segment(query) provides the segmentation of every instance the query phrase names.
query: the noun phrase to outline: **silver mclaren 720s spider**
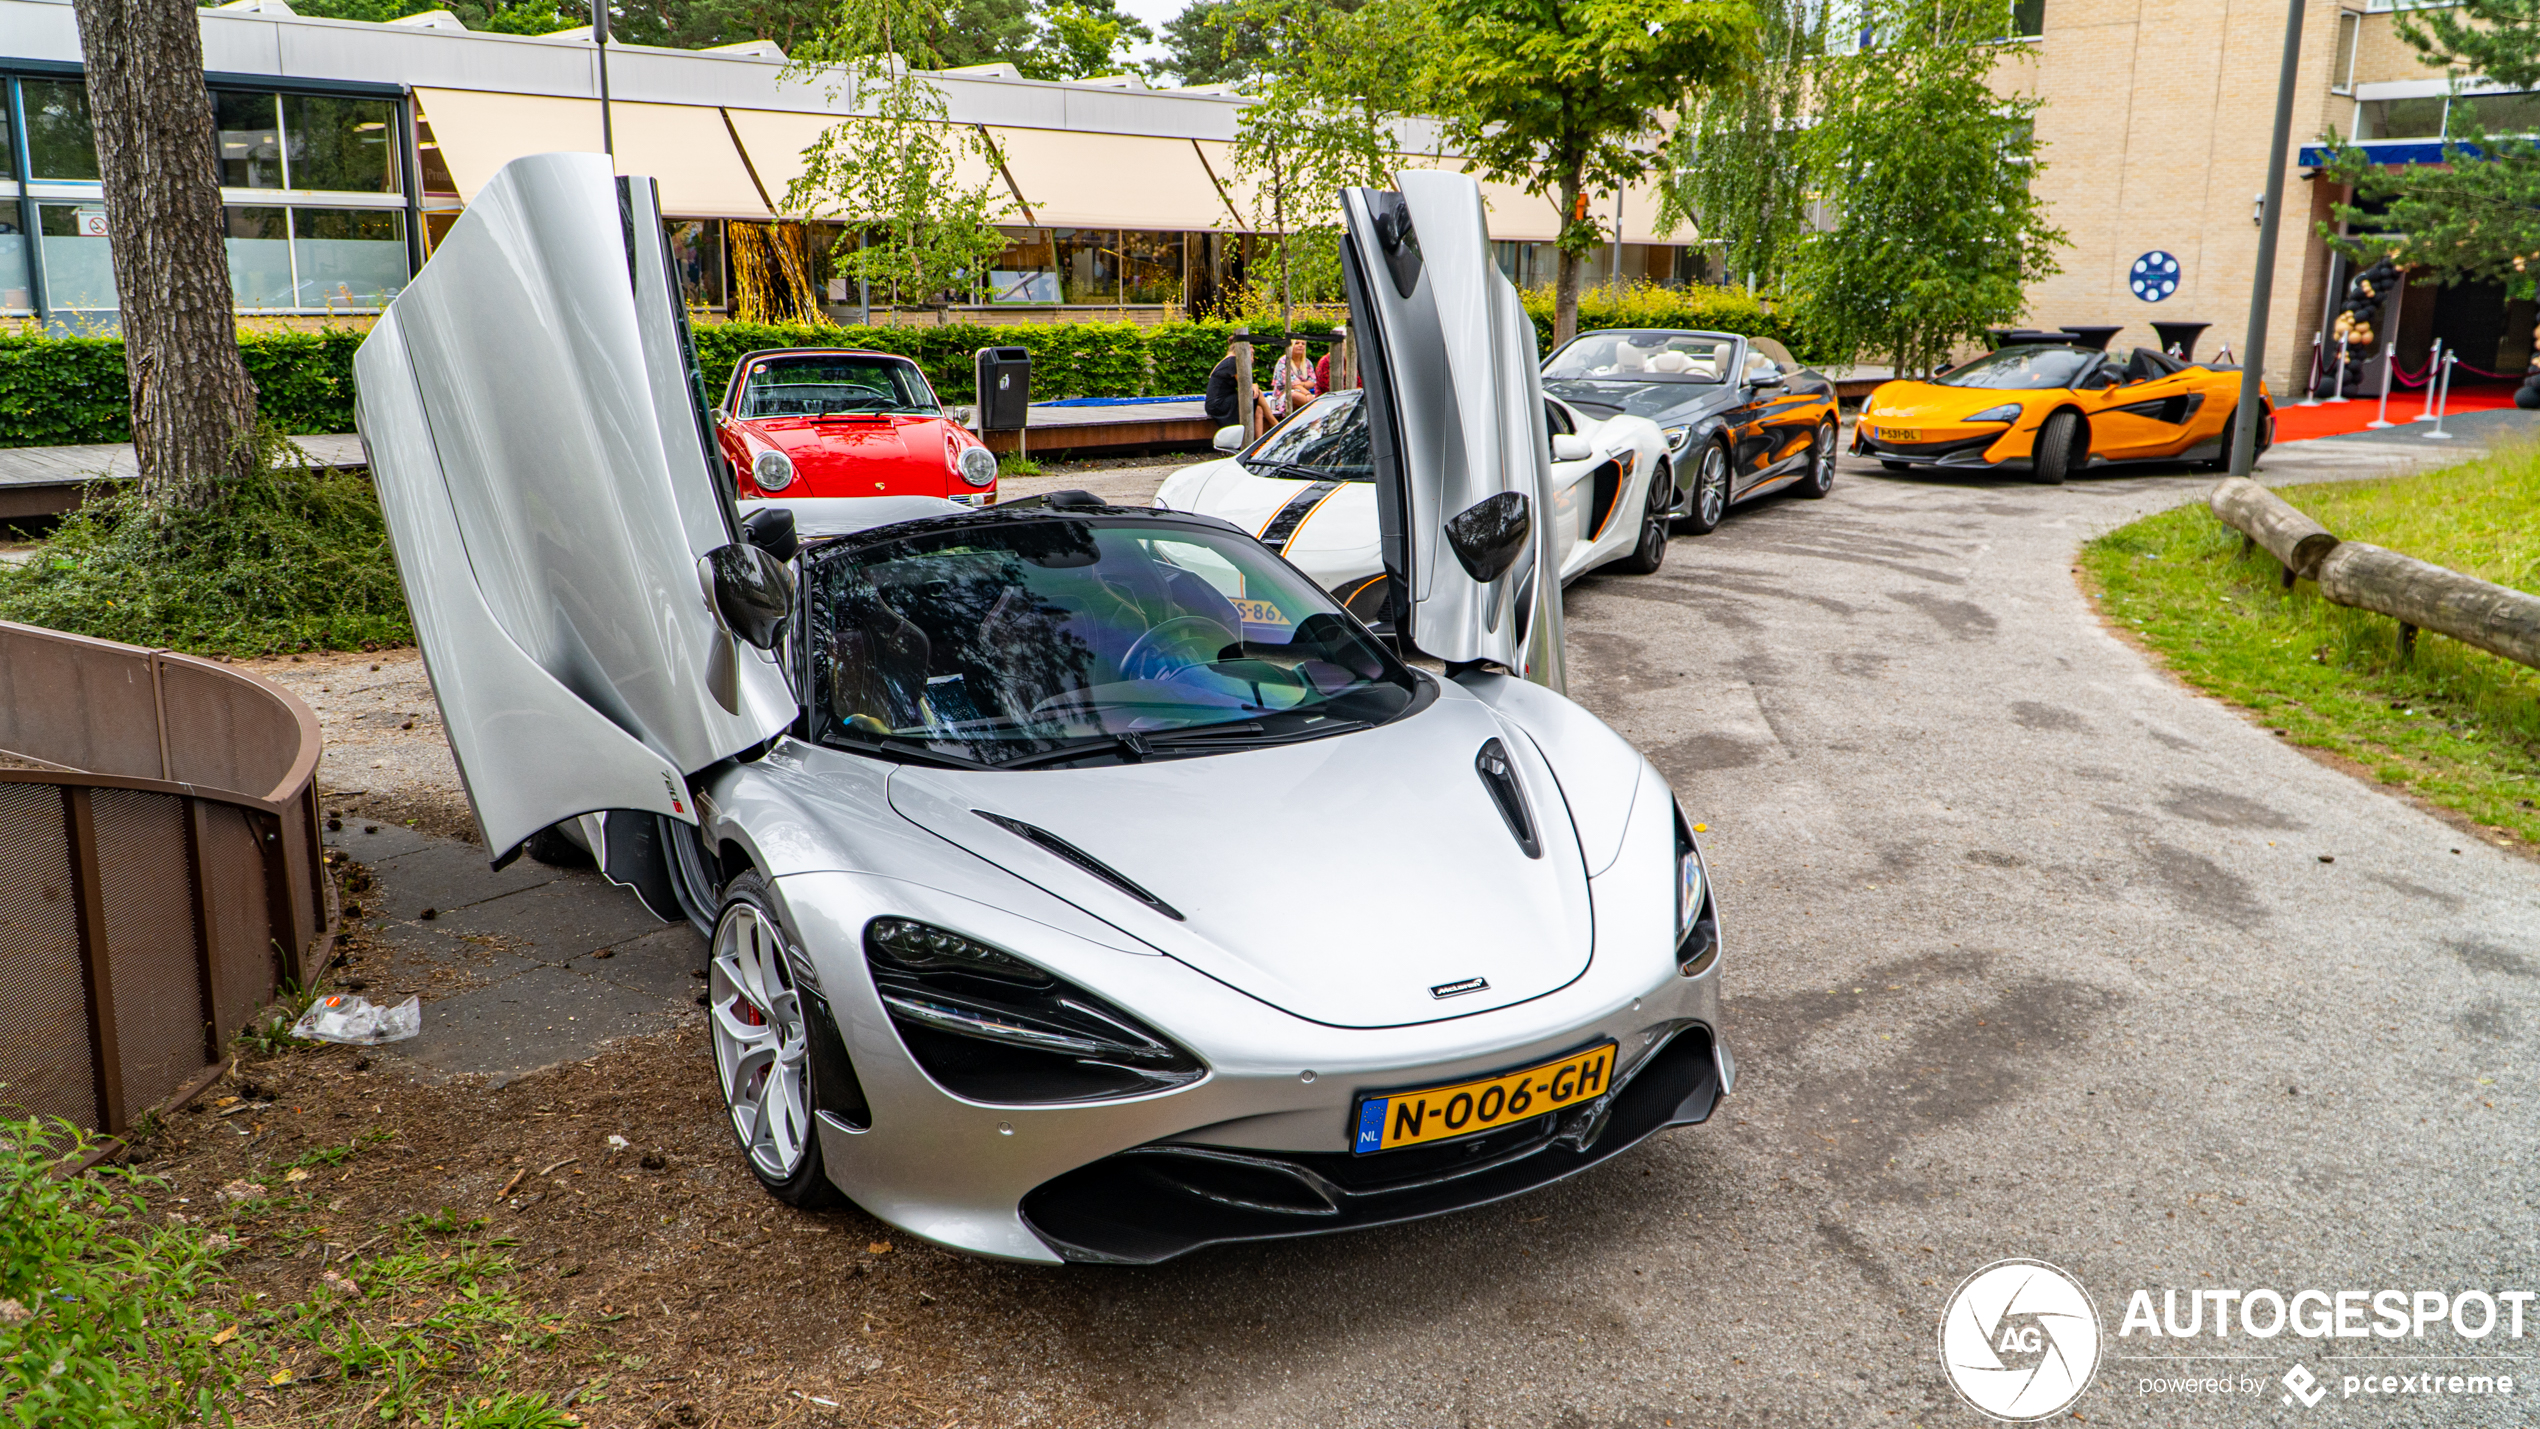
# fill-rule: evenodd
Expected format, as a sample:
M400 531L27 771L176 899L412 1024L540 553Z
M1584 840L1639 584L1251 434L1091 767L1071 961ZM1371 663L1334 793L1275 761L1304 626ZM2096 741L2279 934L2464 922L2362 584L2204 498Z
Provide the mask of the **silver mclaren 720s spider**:
M1346 193L1346 282L1364 365L1393 633L1381 641L1295 568L1225 521L1062 493L974 509L927 497L741 503L720 458L650 180L617 178L597 154L521 158L490 181L360 349L358 414L425 658L478 823L498 866L546 831L567 830L664 919L687 918L709 937L709 1042L738 1152L770 1193L800 1206L842 1198L941 1246L1024 1262L1152 1263L1207 1245L1385 1225L1514 1196L1610 1159L1662 1128L1705 1121L1735 1075L1719 1033L1720 933L1694 828L1654 766L1562 693L1560 584L1551 558L1544 407L1528 320L1491 261L1480 195L1465 176L1408 171L1401 190Z

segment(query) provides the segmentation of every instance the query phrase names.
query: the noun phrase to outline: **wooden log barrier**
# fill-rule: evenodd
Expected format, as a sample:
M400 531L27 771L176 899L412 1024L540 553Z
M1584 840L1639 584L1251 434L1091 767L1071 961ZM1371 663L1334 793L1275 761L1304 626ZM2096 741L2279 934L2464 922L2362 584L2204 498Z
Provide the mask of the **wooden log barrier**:
M2262 486L2245 478L2230 478L2218 483L2209 497L2209 506L2220 521L2267 549L2284 569L2283 584L2289 587L2296 577L2316 579L2320 562L2341 542L2318 523Z
M2540 596L2488 582L2366 543L2349 541L2336 544L2318 563L2316 577L2322 594L2334 603L2384 614L2401 622L2403 652L2415 628L2433 631L2527 666L2540 667Z

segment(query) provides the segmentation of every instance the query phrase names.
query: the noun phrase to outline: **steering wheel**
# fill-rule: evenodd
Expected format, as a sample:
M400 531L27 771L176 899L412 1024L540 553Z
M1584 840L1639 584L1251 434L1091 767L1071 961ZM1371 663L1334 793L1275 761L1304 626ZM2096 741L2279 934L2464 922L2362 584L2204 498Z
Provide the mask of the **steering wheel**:
M1177 656L1158 648L1169 633L1194 629L1216 631L1222 638L1216 648L1238 641L1240 637L1221 622L1209 617L1186 615L1166 620L1150 628L1135 641L1119 661L1122 678L1136 680L1162 680L1175 671L1206 662ZM1149 663L1160 667L1150 672L1145 668Z

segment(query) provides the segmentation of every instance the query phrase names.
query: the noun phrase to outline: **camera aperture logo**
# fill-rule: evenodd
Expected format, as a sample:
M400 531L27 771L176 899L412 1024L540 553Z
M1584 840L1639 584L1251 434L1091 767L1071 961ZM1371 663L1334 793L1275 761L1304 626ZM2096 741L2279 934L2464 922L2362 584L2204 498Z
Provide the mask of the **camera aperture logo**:
M2038 1420L2061 1412L2079 1399L2094 1378L2101 1352L2101 1323L2087 1294L2070 1275L2044 1262L2016 1258L1987 1265L1962 1282L1947 1303L1939 1332L1943 1367L1953 1387L1970 1406L1989 1417L2009 1421Z

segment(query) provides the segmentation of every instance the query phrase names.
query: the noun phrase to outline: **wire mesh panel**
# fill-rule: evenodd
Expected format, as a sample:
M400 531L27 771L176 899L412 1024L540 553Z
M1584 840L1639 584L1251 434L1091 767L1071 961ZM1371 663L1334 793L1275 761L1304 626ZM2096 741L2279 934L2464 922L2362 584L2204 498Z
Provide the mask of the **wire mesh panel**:
M202 868L209 910L214 985L213 998L215 1027L224 1043L270 998L278 977L263 855L251 815L241 808L205 800L199 802Z
M206 1065L205 1031L192 884L188 871L185 800L173 794L100 787L91 791L118 1052L123 1064L124 1105L134 1110L159 1102Z
M0 784L0 1082L0 1102L94 1127L97 1123L93 1047L88 1026L86 980L79 947L77 914L62 789L48 784Z

